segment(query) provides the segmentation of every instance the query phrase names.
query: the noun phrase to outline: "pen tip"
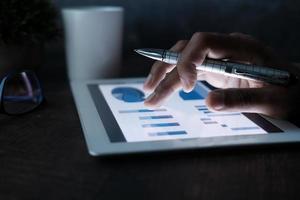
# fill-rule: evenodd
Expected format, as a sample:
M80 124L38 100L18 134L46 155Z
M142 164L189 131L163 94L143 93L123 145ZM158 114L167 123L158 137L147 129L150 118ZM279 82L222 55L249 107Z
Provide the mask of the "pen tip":
M139 49L134 49L134 53L135 52L139 54L141 54L141 50Z

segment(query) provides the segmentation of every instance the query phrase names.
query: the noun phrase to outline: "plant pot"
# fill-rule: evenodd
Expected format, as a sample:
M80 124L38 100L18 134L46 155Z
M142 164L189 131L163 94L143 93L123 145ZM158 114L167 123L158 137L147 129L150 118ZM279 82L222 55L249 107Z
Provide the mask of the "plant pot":
M22 46L12 45L4 45L0 46L0 75L2 75L9 72L14 70L27 69L35 70L39 68L40 68L43 63L44 57L44 45L40 44L42 45L26 45Z

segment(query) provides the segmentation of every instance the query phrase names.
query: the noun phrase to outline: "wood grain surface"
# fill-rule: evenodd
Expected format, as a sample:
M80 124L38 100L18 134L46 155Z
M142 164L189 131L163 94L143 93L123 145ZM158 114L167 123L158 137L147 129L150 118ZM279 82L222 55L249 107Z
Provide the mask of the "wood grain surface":
M247 200L280 199L300 199L300 144L262 147L253 147L191 151L183 152L147 154L100 158L90 157L88 153L77 113L66 77L63 65L54 65L51 60L40 72L40 77L43 81L47 102L34 112L20 117L0 116L0 199L6 200L27 199L81 199L202 199L243 199ZM132 61L128 61L126 65L142 65L142 61L135 59ZM138 69L133 67L130 73L139 74ZM127 70L122 75L127 76Z

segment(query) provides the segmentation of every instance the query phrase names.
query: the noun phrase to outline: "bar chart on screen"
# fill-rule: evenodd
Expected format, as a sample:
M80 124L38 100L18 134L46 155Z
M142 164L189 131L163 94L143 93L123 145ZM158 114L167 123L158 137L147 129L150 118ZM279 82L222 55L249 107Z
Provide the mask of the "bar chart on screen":
M102 93L110 108L127 141L130 142L177 139L196 138L234 135L257 134L265 134L266 132L252 121L246 117L241 113L235 113L213 112L205 105L205 98L210 90L200 83L190 93L186 93L181 90L177 91L162 107L151 109L144 106L143 101L150 94L143 91L141 83L131 83L129 84L115 84L99 85L99 89Z
M207 106L205 105L196 105L195 107L201 114L205 116L205 117L200 118L201 122L208 125L212 124L223 127L225 129L229 129L236 132L240 131L241 132L245 133L245 131L255 131L261 129L260 127L253 123L252 126L247 126L246 127L244 123L236 123L236 121L240 121L240 118L244 116L243 115L242 113L235 112L227 113L221 112L215 113L209 110Z
M179 135L187 135L187 132L183 130L183 129L177 119L173 115L169 113L168 109L164 108L160 108L162 109L148 109L126 110L119 110L119 113L126 114L133 114L135 113L134 119L138 119L139 121L139 125L143 128L143 132L149 137L154 138L152 137L174 136L172 137ZM132 115L127 117L132 118Z

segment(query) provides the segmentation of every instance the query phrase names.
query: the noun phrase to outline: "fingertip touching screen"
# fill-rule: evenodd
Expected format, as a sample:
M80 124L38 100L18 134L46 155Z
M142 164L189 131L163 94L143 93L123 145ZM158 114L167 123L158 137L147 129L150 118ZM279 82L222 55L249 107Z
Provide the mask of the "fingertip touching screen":
M132 83L96 84L88 85L90 91L98 112L111 142L136 142L183 139L200 138L242 135L251 135L277 133L284 132L267 120L259 115L251 113L227 112L213 112L209 110L205 104L205 99L210 89L204 82L198 82L193 91L189 93L179 90L173 94L163 107L154 109L150 109L144 106L143 102L149 94L143 91L141 82L136 82Z

